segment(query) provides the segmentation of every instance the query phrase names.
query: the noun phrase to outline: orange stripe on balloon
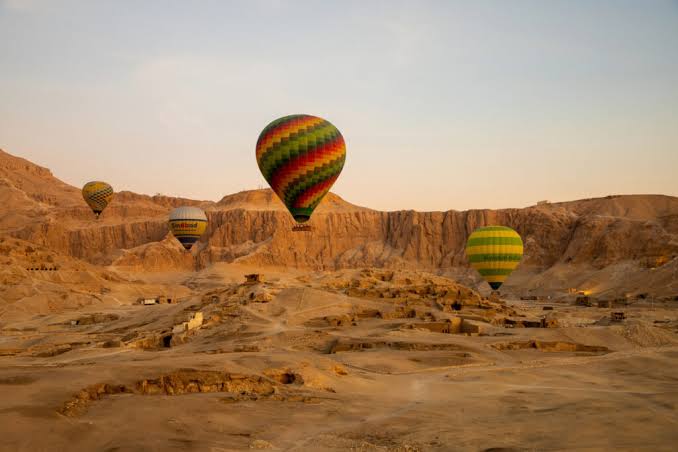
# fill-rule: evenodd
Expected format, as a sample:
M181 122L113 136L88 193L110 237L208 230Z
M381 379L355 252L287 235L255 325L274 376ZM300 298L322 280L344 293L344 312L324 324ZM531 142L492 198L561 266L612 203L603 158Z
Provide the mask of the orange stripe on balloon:
M295 179L314 169L335 159L346 151L342 136L337 136L330 142L318 147L303 155L298 156L287 163L277 170L271 180L271 185L274 190L280 189L285 190L290 183Z
M338 178L339 174L337 174L311 187L295 200L294 204L294 208L304 208L308 207L313 204L313 202L325 195L329 190L333 184Z
M333 161L345 154L345 144L341 135L337 135L332 141L321 146L306 154L298 156L287 163L276 172L270 182L271 186L276 193L284 193L288 187L294 180L315 169Z
M256 153L257 161L263 153L277 142L283 141L282 139L302 130L308 128L313 127L325 121L321 118L319 118L312 116L305 116L301 117L295 118L276 127L270 130L261 138L257 144Z

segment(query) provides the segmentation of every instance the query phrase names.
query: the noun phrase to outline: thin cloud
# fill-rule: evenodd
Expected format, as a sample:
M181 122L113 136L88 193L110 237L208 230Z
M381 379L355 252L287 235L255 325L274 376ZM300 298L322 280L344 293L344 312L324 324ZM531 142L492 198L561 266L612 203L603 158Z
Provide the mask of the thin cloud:
M0 0L0 4L2 8L13 12L26 13L34 13L39 11L43 9L49 3L44 0Z

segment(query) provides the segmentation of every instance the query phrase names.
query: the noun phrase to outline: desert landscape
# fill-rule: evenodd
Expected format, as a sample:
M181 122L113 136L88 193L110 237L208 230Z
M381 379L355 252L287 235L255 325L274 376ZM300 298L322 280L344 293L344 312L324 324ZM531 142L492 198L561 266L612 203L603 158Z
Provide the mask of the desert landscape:
M293 232L291 215L269 189L231 194L216 202L119 192L99 219L94 219L79 190L59 180L48 169L0 150L0 450L307 450L404 451L492 450L675 450L678 428L678 198L658 195L612 196L517 209L432 212L371 210L329 194L311 219L311 232ZM497 294L469 267L463 250L467 238L477 226L504 223L519 232L526 246L523 261ZM188 253L168 231L167 212L181 204L203 208L210 222L206 232Z

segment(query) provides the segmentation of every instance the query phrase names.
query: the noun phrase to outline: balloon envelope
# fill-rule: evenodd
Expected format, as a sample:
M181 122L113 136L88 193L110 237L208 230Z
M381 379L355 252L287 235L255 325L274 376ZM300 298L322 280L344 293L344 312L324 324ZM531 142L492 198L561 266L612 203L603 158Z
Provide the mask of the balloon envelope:
M96 215L98 217L110 202L112 200L114 193L113 189L110 184L100 181L91 181L84 185L82 189L82 194L85 201Z
M498 289L514 269L518 266L523 254L523 243L519 234L511 228L502 226L488 226L477 229L469 236L466 247L466 254L472 267L476 269L494 290Z
M343 168L346 156L345 142L339 130L329 122L321 118L308 115L289 115L271 122L261 133L256 144L256 156L258 165L264 177L274 191L283 202L298 223L303 223L308 221L314 210L333 185Z
M172 233L184 247L186 250L190 250L193 245L202 235L206 229L208 221L206 216L203 210L197 207L187 206L182 206L171 211L169 215L169 227Z

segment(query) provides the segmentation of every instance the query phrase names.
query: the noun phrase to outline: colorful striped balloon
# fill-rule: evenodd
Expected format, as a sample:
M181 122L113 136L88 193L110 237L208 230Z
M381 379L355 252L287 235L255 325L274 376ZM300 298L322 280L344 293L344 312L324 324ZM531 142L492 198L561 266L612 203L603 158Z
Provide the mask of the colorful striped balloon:
M261 133L256 144L256 159L262 174L273 190L283 202L298 223L306 222L338 177L344 165L346 154L344 139L338 129L329 122L321 118L308 115L291 115L273 121Z
M493 290L497 290L511 273L518 266L523 254L523 243L519 234L511 228L502 226L489 226L476 229L469 237L466 246L466 254L472 267L476 269L489 284Z
M182 206L174 209L169 216L169 227L172 233L184 247L186 250L190 250L194 243L202 236L206 229L208 221L206 216L203 210L197 207L187 206Z
M98 218L102 211L105 209L112 199L114 195L114 191L110 184L100 181L91 181L84 185L82 189L82 196L86 202Z

